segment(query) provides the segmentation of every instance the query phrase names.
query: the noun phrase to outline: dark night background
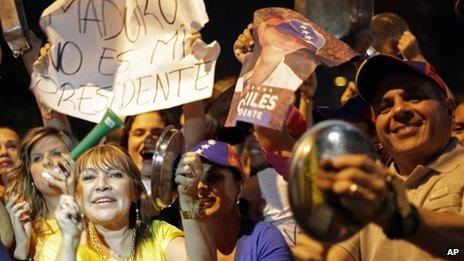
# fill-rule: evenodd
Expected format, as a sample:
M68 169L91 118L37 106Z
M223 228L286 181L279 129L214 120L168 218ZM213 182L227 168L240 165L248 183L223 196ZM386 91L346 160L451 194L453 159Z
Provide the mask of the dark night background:
M432 0L382 1L376 0L375 5L375 13L386 12L396 13L403 17L410 26L411 30L417 37L423 54L429 62L431 62L451 88L456 93L464 89L464 36L464 21L459 19L454 12L452 0ZM233 55L232 48L233 43L240 33L252 19L253 11L260 8L272 6L293 7L293 1L285 0L236 0L232 1L210 0L205 0L210 21L202 31L203 38L207 43L216 40L221 44L222 51L217 63L216 72L216 79L239 73L240 65ZM28 89L29 78L23 65L21 59L14 59L11 55L10 51L3 39L1 39L1 45L3 52L3 59L0 69L0 125L10 125L23 134L29 128L41 125L40 115L33 96ZM338 98L342 90L333 86L331 78L340 74L342 70L337 68L330 70L318 68L321 72L316 104L334 106L338 106ZM38 26L38 20L43 9L54 1L46 0L23 0L30 28L39 36L44 37ZM72 128L75 135L81 138L92 128L93 124L75 119L71 119Z

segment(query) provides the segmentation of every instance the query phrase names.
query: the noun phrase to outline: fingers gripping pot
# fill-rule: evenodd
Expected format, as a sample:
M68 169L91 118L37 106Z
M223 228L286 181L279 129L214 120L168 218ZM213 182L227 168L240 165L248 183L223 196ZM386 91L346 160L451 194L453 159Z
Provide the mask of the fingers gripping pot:
M184 151L184 138L180 130L171 125L165 128L157 142L153 157L153 166L151 178L152 199L154 203L155 208L159 210L163 209L172 205L176 198L176 194L175 173L179 162Z
M294 216L297 222L308 235L322 242L331 243L338 242L346 239L353 235L362 228L363 224L354 219L351 214L340 205L338 197L331 193L321 191L316 187L314 182L318 177L322 170L320 166L320 162L325 159L329 159L348 154L366 154L375 160L377 157L374 148L358 129L351 125L345 122L336 120L330 120L319 123L309 130L302 136L294 147L289 163L289 171L290 175L289 186L289 199Z

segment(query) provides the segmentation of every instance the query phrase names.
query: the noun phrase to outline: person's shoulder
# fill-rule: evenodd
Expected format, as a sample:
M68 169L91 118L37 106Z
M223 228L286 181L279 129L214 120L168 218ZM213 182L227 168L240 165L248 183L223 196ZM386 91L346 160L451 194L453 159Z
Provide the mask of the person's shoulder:
M258 230L264 235L271 235L269 236L276 234L281 235L281 233L278 228L269 222L263 221L258 221L255 226L257 230Z
M464 147L460 145L456 138L451 138L448 144L439 152L431 159L428 162L425 166L438 172L439 173L448 175L452 174L453 176L458 175L460 176L464 174Z
M182 233L179 229L172 225L164 221L154 219L156 220L153 220L149 227L149 229L153 234L157 234L162 233L162 234L166 233L170 233L179 232L182 234Z
M172 225L164 221L158 220L153 220L148 229L149 233L146 238L143 239L140 246L139 253L137 254L138 258L137 259L145 260L144 256L145 257L151 256L149 257L157 256L161 257L166 255L166 251L169 244L174 238L183 236L183 233L179 229Z
M249 219L245 219L242 223L243 229L243 235L247 235L252 236L257 239L261 241L266 238L273 239L277 238L282 237L280 232L277 227L276 227L270 223L265 221L254 221Z
M253 224L253 231L250 235L248 240L255 240L256 244L253 244L257 247L256 249L256 253L258 257L257 260L292 260L292 256L285 240L279 230L275 226L268 222L262 221L251 221L251 224Z

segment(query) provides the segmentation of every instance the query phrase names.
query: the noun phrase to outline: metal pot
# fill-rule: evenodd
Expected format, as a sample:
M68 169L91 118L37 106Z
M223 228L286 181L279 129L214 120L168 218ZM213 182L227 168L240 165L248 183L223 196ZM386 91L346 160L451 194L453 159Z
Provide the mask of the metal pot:
M343 121L335 120L330 120L319 123L306 132L298 141L294 147L292 155L289 162L289 171L290 175L289 186L289 199L294 216L297 222L304 231L310 236L322 242L332 243L341 241L346 239L353 235L365 225L354 218L349 211L344 209L339 202L339 198L334 194L321 191L313 183L321 172L320 161L324 159L329 159L348 154L366 154L375 160L377 157L373 145L365 138L357 128L350 124Z
M177 187L174 180L177 167L178 164L184 151L184 138L180 130L171 125L165 128L157 142L153 157L153 168L151 178L152 199L154 203L155 209L160 210L168 207L173 204L177 196L176 191Z

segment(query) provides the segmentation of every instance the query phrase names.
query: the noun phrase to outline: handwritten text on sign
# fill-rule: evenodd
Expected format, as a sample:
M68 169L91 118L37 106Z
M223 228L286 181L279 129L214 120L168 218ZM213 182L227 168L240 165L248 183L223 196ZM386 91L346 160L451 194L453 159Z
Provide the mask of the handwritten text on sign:
M34 70L31 88L51 109L76 117L95 122L99 122L107 107L112 108L118 115L129 115L176 106L185 103L206 98L211 95L214 78L214 69L220 46L215 42L207 46L200 40L193 41L192 33L199 31L208 20L203 2L198 0L63 0L54 3L43 12L40 23L53 46L45 59L45 70Z

